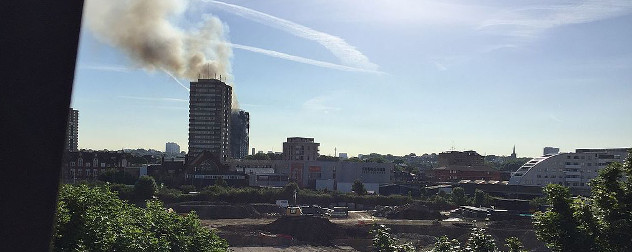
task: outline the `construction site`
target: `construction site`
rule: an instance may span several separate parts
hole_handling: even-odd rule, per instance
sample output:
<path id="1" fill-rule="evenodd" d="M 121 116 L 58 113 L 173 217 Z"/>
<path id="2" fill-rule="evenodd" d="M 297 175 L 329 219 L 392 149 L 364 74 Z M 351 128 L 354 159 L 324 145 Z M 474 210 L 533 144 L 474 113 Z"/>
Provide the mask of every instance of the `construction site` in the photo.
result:
<path id="1" fill-rule="evenodd" d="M 169 206 L 176 211 L 183 214 L 192 211 L 197 213 L 205 226 L 216 231 L 218 235 L 228 241 L 233 251 L 373 251 L 371 230 L 375 224 L 382 224 L 391 229 L 391 234 L 401 242 L 411 244 L 419 251 L 431 250 L 437 238 L 445 235 L 463 242 L 467 239 L 472 227 L 485 227 L 488 233 L 493 236 L 499 248 L 504 249 L 503 241 L 509 237 L 518 237 L 529 251 L 549 251 L 542 242 L 537 240 L 530 218 L 490 218 L 490 214 L 481 214 L 487 210 L 471 207 L 463 207 L 450 211 L 441 212 L 416 203 L 399 206 L 378 206 L 361 209 L 344 206 L 334 206 L 322 207 L 314 205 L 307 206 L 280 206 L 276 204 L 233 204 L 206 202 L 184 202 Z"/>

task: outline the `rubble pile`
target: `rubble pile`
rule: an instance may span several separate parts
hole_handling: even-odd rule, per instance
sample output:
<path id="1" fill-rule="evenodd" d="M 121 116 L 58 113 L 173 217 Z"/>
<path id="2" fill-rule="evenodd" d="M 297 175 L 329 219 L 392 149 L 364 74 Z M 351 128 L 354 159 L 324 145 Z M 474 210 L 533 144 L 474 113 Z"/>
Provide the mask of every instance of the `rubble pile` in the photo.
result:
<path id="1" fill-rule="evenodd" d="M 389 206 L 377 207 L 374 216 L 379 217 L 385 217 L 389 219 L 397 219 L 420 220 L 429 220 L 440 219 L 442 218 L 441 214 L 437 211 L 429 209 L 428 207 L 420 203 L 413 203 L 400 206 Z"/>

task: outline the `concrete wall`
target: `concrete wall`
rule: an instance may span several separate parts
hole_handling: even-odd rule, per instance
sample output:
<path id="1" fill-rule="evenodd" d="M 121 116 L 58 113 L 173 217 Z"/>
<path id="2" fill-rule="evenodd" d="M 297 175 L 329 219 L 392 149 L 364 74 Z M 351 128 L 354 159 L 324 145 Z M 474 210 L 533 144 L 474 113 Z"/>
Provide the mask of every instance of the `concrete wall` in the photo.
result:
<path id="1" fill-rule="evenodd" d="M 330 191 L 333 191 L 334 189 L 334 181 L 333 179 L 330 179 L 326 180 L 316 180 L 316 190 L 321 190 L 326 189 Z"/>

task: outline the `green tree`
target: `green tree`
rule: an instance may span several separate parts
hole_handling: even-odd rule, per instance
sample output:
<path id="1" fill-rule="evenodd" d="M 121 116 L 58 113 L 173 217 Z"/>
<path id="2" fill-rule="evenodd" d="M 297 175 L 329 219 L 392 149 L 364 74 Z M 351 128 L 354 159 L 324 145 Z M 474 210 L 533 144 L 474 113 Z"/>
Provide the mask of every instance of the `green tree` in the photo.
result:
<path id="1" fill-rule="evenodd" d="M 487 234 L 484 228 L 476 228 L 475 226 L 472 230 L 464 247 L 455 239 L 450 239 L 446 236 L 442 236 L 435 242 L 433 251 L 436 252 L 489 252 L 497 251 L 497 246 L 496 248 L 495 242 L 491 235 Z"/>
<path id="2" fill-rule="evenodd" d="M 538 238 L 544 242 L 553 251 L 595 251 L 595 246 L 588 241 L 587 234 L 582 232 L 577 221 L 573 216 L 573 209 L 569 189 L 563 186 L 555 184 L 549 184 L 543 190 L 551 207 L 544 213 L 538 212 L 534 215 L 534 225 Z"/>
<path id="3" fill-rule="evenodd" d="M 386 163 L 387 160 L 384 158 L 380 156 L 373 156 L 375 157 L 371 157 L 367 159 L 366 160 L 365 162 L 382 163 Z"/>
<path id="4" fill-rule="evenodd" d="M 632 234 L 628 231 L 632 230 L 632 152 L 623 164 L 613 163 L 600 171 L 598 177 L 591 181 L 591 197 L 572 199 L 567 188 L 557 185 L 549 185 L 544 190 L 548 202 L 551 206 L 545 213 L 536 213 L 534 225 L 539 238 L 544 241 L 551 250 L 558 251 L 580 250 L 585 251 L 632 251 Z"/>
<path id="5" fill-rule="evenodd" d="M 474 206 L 488 206 L 489 204 L 490 198 L 488 194 L 483 191 L 479 189 L 476 189 L 474 194 L 473 201 Z"/>
<path id="6" fill-rule="evenodd" d="M 294 196 L 296 192 L 297 196 L 300 191 L 300 189 L 297 183 L 293 182 L 289 182 L 291 183 L 286 184 L 283 189 L 282 196 L 289 200 L 289 202 L 293 203 L 294 204 L 298 204 L 295 201 Z"/>
<path id="7" fill-rule="evenodd" d="M 487 252 L 491 252 L 496 251 L 496 246 L 494 240 L 491 235 L 487 234 L 484 228 L 473 228 L 466 243 L 464 251 Z"/>
<path id="8" fill-rule="evenodd" d="M 53 240 L 53 251 L 227 251 L 228 244 L 209 229 L 203 226 L 194 212 L 182 217 L 173 211 L 167 211 L 160 201 L 148 201 L 145 208 L 141 208 L 128 204 L 121 200 L 108 187 L 96 187 L 63 185 L 60 189 Z"/>
<path id="9" fill-rule="evenodd" d="M 352 185 L 352 191 L 359 195 L 365 195 L 367 194 L 367 190 L 365 189 L 364 185 L 361 180 L 356 179 Z"/>
<path id="10" fill-rule="evenodd" d="M 464 189 L 460 187 L 454 187 L 452 191 L 450 197 L 451 202 L 456 205 L 460 206 L 461 205 L 466 205 L 467 203 L 467 197 L 466 197 Z"/>
<path id="11" fill-rule="evenodd" d="M 432 251 L 435 252 L 456 252 L 461 251 L 461 246 L 458 240 L 454 239 L 449 239 L 446 235 L 442 236 L 435 242 L 434 247 Z"/>
<path id="12" fill-rule="evenodd" d="M 405 162 L 403 159 L 399 158 L 396 159 L 392 162 L 395 164 L 404 164 Z"/>
<path id="13" fill-rule="evenodd" d="M 414 247 L 409 244 L 397 244 L 400 242 L 390 234 L 390 229 L 384 225 L 374 225 L 372 230 L 369 232 L 374 235 L 372 242 L 373 247 L 380 252 L 399 252 L 414 251 Z"/>
<path id="14" fill-rule="evenodd" d="M 154 196 L 158 190 L 158 187 L 153 177 L 147 176 L 145 175 L 140 177 L 137 181 L 134 186 L 134 192 L 136 196 L 140 199 L 148 199 Z"/>
<path id="15" fill-rule="evenodd" d="M 505 238 L 506 245 L 509 249 L 509 251 L 507 252 L 526 252 L 528 251 L 524 249 L 524 247 L 520 241 L 517 237 L 510 237 L 506 239 Z"/>

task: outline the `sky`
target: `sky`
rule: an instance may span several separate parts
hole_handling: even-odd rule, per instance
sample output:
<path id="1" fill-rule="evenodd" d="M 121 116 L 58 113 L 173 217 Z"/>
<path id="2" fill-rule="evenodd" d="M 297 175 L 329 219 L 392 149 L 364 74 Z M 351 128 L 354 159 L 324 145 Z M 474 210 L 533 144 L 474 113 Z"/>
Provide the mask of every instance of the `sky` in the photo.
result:
<path id="1" fill-rule="evenodd" d="M 194 0 L 182 2 L 182 8 L 169 17 L 169 22 L 183 32 L 199 29 L 200 23 L 212 16 L 222 21 L 227 42 L 233 50 L 230 59 L 231 83 L 241 109 L 250 112 L 250 147 L 257 150 L 280 152 L 287 137 L 312 137 L 321 144 L 320 154 L 347 153 L 351 156 L 372 153 L 403 155 L 410 153 L 437 153 L 448 150 L 474 150 L 481 154 L 510 155 L 514 144 L 519 157 L 538 157 L 546 146 L 559 147 L 564 153 L 580 148 L 632 147 L 632 25 L 632 1 L 519 1 L 483 0 L 474 5 L 472 1 L 344 0 L 334 1 L 312 0 L 228 1 Z M 177 142 L 186 152 L 188 128 L 188 86 L 190 81 L 141 64 L 119 47 L 105 40 L 88 27 L 84 16 L 71 106 L 79 111 L 79 149 L 114 150 L 137 148 L 164 150 L 166 142 Z"/>

